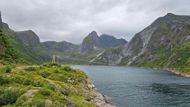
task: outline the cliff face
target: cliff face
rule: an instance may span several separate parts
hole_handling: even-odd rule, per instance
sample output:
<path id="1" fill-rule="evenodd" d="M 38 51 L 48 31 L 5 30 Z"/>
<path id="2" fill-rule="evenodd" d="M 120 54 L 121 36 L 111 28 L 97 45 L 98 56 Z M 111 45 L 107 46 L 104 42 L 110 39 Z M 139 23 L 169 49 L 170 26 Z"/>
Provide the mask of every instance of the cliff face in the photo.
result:
<path id="1" fill-rule="evenodd" d="M 132 39 L 125 47 L 123 50 L 123 55 L 124 53 L 125 57 L 122 61 L 123 64 L 134 65 L 140 66 L 165 67 L 173 67 L 178 66 L 182 67 L 182 62 L 184 66 L 189 66 L 189 63 L 190 51 L 188 50 L 190 46 L 189 42 L 190 28 L 190 16 L 180 16 L 169 13 L 163 17 L 160 17 L 149 26 L 142 31 L 136 34 Z M 180 64 L 174 60 L 176 58 L 183 59 Z M 186 55 L 179 55 L 180 50 L 182 52 L 181 53 Z"/>
<path id="2" fill-rule="evenodd" d="M 96 48 L 99 44 L 99 38 L 96 32 L 94 31 L 93 31 L 89 34 L 88 35 L 88 36 L 84 38 L 82 43 L 81 46 L 81 51 L 82 53 L 85 52 L 93 51 L 95 47 Z"/>

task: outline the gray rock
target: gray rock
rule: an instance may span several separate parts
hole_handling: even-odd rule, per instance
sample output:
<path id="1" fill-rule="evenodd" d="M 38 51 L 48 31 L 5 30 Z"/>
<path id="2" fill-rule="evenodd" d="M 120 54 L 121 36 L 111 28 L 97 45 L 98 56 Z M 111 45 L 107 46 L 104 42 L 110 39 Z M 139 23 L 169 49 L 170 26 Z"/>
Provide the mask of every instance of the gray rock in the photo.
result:
<path id="1" fill-rule="evenodd" d="M 186 38 L 186 39 L 190 41 L 190 36 L 189 34 Z"/>

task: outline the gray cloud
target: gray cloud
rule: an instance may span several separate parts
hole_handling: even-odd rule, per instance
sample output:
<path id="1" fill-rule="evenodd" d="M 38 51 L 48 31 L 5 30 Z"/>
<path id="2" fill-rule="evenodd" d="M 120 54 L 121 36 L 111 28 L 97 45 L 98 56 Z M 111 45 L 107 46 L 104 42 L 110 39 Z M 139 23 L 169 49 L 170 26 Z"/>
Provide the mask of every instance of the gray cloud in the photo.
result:
<path id="1" fill-rule="evenodd" d="M 24 30 L 31 29 L 35 31 L 40 37 L 42 41 L 51 40 L 61 41 L 64 40 L 76 43 L 80 43 L 86 35 L 93 30 L 96 30 L 99 34 L 106 33 L 114 35 L 119 38 L 124 38 L 128 40 L 138 32 L 153 22 L 157 18 L 164 15 L 169 12 L 177 14 L 183 14 L 190 15 L 190 1 L 188 0 L 0 0 L 0 9 L 3 15 L 3 20 L 9 24 L 12 29 L 17 30 Z"/>

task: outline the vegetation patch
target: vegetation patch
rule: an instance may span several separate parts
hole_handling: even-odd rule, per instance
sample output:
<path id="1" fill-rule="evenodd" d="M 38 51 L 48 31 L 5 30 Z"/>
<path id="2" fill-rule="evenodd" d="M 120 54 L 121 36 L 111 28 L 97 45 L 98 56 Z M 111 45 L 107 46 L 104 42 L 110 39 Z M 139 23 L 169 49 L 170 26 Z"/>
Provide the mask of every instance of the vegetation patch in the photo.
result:
<path id="1" fill-rule="evenodd" d="M 25 67 L 25 69 L 18 68 L 16 67 L 12 67 L 11 70 L 5 66 L 1 66 L 0 69 L 2 69 L 6 68 L 6 70 L 1 70 L 0 75 L 0 106 L 9 107 L 11 106 L 26 107 L 32 106 L 37 107 L 45 107 L 47 106 L 54 107 L 58 105 L 60 106 L 58 107 L 73 106 L 91 107 L 95 106 L 91 100 L 86 100 L 91 94 L 93 90 L 88 90 L 87 85 L 90 84 L 87 77 L 84 72 L 74 69 L 69 66 L 62 66 L 58 64 L 56 64 L 49 63 L 39 66 Z M 90 96 L 91 99 L 94 96 Z"/>

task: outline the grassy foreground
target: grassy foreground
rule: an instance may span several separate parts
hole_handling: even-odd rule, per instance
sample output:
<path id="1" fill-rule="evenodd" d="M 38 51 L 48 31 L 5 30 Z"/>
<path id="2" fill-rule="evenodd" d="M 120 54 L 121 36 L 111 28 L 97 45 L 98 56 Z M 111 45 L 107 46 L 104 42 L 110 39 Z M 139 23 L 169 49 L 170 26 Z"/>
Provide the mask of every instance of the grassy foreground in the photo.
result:
<path id="1" fill-rule="evenodd" d="M 89 88 L 88 85 L 91 84 L 91 83 L 86 75 L 86 74 L 79 70 L 73 69 L 71 67 L 67 66 L 63 66 L 56 64 L 45 64 L 41 66 L 25 67 L 13 67 L 0 65 L 0 106 L 9 107 L 16 107 L 14 106 L 23 107 L 58 107 L 56 106 L 63 107 L 92 107 L 97 106 L 93 101 L 95 97 L 95 92 L 94 90 Z"/>

